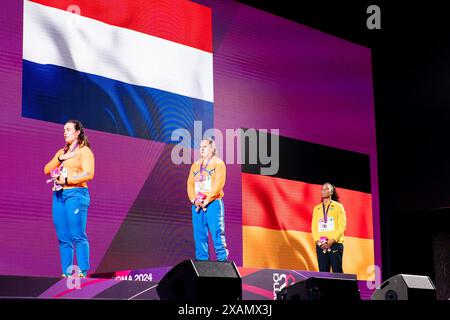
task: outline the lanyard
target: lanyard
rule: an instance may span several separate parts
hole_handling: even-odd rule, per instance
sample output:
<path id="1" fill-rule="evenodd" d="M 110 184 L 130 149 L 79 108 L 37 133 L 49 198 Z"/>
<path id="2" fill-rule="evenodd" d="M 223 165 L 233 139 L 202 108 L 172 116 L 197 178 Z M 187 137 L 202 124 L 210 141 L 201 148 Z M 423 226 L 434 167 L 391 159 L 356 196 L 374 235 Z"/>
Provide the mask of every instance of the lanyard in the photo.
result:
<path id="1" fill-rule="evenodd" d="M 69 152 L 73 152 L 78 146 L 78 142 L 79 141 L 75 142 L 73 146 L 71 147 L 73 148 L 70 148 Z"/>
<path id="2" fill-rule="evenodd" d="M 327 219 L 328 213 L 332 200 L 330 200 L 330 202 L 327 207 L 325 211 L 325 206 L 323 202 L 322 203 L 323 208 L 324 222 L 327 223 Z"/>
<path id="3" fill-rule="evenodd" d="M 75 142 L 71 148 L 65 152 L 62 153 L 64 154 L 69 153 L 74 151 L 78 146 L 78 142 Z M 65 161 L 64 159 L 63 161 Z"/>
<path id="4" fill-rule="evenodd" d="M 203 164 L 203 162 L 201 163 L 200 168 L 200 175 L 202 176 L 203 171 L 206 171 L 206 169 L 209 164 L 211 160 L 210 158 L 206 163 L 204 167 Z"/>
<path id="5" fill-rule="evenodd" d="M 68 151 L 63 153 L 63 154 L 73 152 L 78 146 L 78 142 L 75 142 L 72 147 Z M 59 167 L 61 171 L 62 170 L 64 166 L 63 164 L 65 160 L 63 160 L 60 165 Z"/>

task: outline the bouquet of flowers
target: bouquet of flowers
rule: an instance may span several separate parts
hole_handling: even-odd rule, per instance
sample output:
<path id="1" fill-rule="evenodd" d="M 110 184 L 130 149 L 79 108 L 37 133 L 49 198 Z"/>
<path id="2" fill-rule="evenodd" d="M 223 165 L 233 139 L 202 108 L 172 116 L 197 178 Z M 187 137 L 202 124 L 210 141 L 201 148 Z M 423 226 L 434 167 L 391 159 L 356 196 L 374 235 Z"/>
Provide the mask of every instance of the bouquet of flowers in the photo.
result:
<path id="1" fill-rule="evenodd" d="M 321 245 L 326 244 L 328 240 L 328 237 L 322 236 L 324 237 L 320 237 L 320 241 L 319 239 Z M 323 253 L 331 252 L 331 248 L 325 248 L 327 249 L 323 249 Z"/>
<path id="2" fill-rule="evenodd" d="M 194 202 L 194 203 L 197 202 L 197 201 L 202 203 L 206 198 L 206 195 L 200 192 L 198 194 L 197 192 L 196 198 Z M 196 212 L 199 212 L 200 208 L 198 205 L 196 208 Z M 206 211 L 206 208 L 203 208 L 203 211 Z"/>
<path id="3" fill-rule="evenodd" d="M 53 178 L 60 176 L 67 177 L 67 169 L 65 168 L 61 165 L 61 166 L 55 168 L 51 170 L 50 174 L 52 178 L 53 179 L 48 179 L 46 182 L 48 183 L 53 182 L 53 185 L 52 190 L 54 191 L 58 191 L 62 189 L 63 188 L 62 185 L 57 184 Z"/>

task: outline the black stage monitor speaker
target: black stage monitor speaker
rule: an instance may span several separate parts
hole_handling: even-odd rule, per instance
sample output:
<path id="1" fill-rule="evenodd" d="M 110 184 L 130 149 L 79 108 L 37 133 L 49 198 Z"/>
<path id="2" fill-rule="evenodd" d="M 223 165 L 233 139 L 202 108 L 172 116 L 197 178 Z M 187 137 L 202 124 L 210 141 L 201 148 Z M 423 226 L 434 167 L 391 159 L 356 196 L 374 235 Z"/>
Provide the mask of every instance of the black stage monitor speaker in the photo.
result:
<path id="1" fill-rule="evenodd" d="M 326 278 L 316 277 L 310 277 L 312 278 L 305 279 L 286 287 L 277 293 L 277 300 L 314 300 L 333 301 L 337 300 L 354 301 L 360 300 L 360 293 L 358 288 L 357 279 Z"/>
<path id="2" fill-rule="evenodd" d="M 383 282 L 375 291 L 371 296 L 371 300 L 436 300 L 436 290 L 431 280 L 428 276 L 402 274 L 398 274 Z"/>
<path id="3" fill-rule="evenodd" d="M 203 261 L 186 260 L 173 267 L 161 280 L 156 289 L 161 300 L 194 301 L 208 301 L 217 302 L 242 300 L 242 280 L 237 268 L 233 262 Z"/>

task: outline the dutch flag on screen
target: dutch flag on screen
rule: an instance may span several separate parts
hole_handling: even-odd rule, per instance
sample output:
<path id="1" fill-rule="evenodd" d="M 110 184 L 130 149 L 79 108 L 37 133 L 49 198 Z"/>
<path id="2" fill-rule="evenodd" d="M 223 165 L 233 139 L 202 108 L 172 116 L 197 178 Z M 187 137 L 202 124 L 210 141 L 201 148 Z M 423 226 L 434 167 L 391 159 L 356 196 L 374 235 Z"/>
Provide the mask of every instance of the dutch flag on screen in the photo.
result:
<path id="1" fill-rule="evenodd" d="M 23 93 L 22 116 L 62 124 L 70 118 L 80 119 L 87 128 L 129 136 L 164 142 L 169 142 L 173 130 L 181 128 L 186 129 L 192 133 L 194 120 L 202 120 L 204 130 L 213 127 L 213 70 L 211 9 L 187 0 L 37 0 L 24 2 L 23 59 Z"/>

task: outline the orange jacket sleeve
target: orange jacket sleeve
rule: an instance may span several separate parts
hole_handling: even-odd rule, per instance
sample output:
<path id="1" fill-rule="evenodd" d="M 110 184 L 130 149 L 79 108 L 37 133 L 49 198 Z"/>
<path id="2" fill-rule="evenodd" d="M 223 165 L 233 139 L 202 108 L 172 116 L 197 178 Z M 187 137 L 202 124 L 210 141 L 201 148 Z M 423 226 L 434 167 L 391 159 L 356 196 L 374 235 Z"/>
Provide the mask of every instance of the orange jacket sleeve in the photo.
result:
<path id="1" fill-rule="evenodd" d="M 211 190 L 208 195 L 206 199 L 208 203 L 214 200 L 219 197 L 225 184 L 226 176 L 226 168 L 225 164 L 221 161 L 222 162 L 217 163 L 215 167 L 214 178 L 213 185 L 211 186 Z"/>
<path id="2" fill-rule="evenodd" d="M 191 167 L 190 169 L 188 178 L 187 183 L 187 191 L 189 199 L 192 202 L 196 197 L 195 190 L 195 186 L 194 173 L 193 175 L 195 162 Z"/>
<path id="3" fill-rule="evenodd" d="M 83 147 L 84 150 L 81 154 L 81 168 L 82 172 L 78 174 L 70 176 L 70 175 L 67 177 L 68 181 L 68 185 L 78 185 L 78 184 L 92 180 L 94 176 L 94 171 L 95 167 L 94 162 L 94 156 L 91 150 L 87 147 Z"/>
<path id="4" fill-rule="evenodd" d="M 60 163 L 58 159 L 59 156 L 63 153 L 63 149 L 59 149 L 61 150 L 58 150 L 53 158 L 45 165 L 44 170 L 44 174 L 50 174 L 50 171 L 55 168 L 58 167 L 59 167 Z"/>

